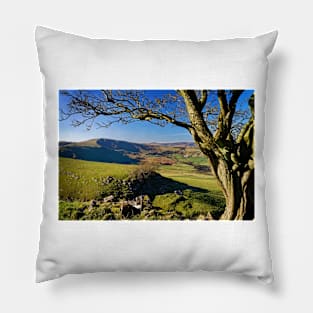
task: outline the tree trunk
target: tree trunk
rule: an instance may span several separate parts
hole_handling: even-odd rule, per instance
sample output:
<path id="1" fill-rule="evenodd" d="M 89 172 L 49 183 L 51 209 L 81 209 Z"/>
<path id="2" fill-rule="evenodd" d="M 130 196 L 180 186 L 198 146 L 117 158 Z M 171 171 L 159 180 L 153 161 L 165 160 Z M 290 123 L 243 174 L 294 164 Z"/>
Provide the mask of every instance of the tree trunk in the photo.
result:
<path id="1" fill-rule="evenodd" d="M 206 148 L 207 144 L 200 143 L 195 140 L 198 144 L 202 152 L 208 157 L 210 166 L 214 175 L 215 175 L 223 193 L 226 201 L 226 205 L 224 213 L 221 215 L 220 220 L 254 220 L 254 162 L 248 162 L 243 166 L 237 166 L 230 160 L 221 155 L 219 151 L 215 151 Z"/>
<path id="2" fill-rule="evenodd" d="M 189 130 L 200 149 L 208 158 L 213 173 L 217 179 L 225 197 L 226 203 L 225 211 L 220 218 L 222 220 L 250 220 L 254 219 L 254 174 L 253 149 L 247 153 L 243 161 L 239 161 L 236 154 L 235 145 L 230 134 L 232 118 L 235 111 L 235 104 L 240 94 L 238 94 L 234 103 L 228 105 L 226 97 L 221 104 L 220 125 L 214 136 L 209 129 L 207 124 L 201 112 L 203 107 L 201 103 L 194 92 L 189 90 L 179 90 L 180 93 L 184 99 L 186 105 L 186 109 L 192 126 Z M 250 126 L 244 131 L 242 136 L 246 136 L 253 144 L 253 129 L 254 125 L 253 120 L 246 125 Z M 243 154 L 243 151 L 239 151 Z"/>
<path id="3" fill-rule="evenodd" d="M 217 178 L 221 183 L 226 202 L 225 212 L 221 215 L 220 220 L 250 220 L 254 219 L 254 169 L 250 169 L 243 173 L 237 172 L 231 172 L 227 171 L 221 176 L 219 172 Z"/>

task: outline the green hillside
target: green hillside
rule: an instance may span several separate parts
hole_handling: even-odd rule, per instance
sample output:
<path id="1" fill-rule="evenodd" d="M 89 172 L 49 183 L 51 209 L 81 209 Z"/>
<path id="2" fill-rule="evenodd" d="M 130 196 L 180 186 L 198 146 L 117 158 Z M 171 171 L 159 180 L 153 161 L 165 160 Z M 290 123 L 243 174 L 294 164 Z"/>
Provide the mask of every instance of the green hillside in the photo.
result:
<path id="1" fill-rule="evenodd" d="M 127 218 L 136 219 L 204 219 L 208 213 L 220 215 L 223 210 L 225 203 L 224 199 L 215 179 L 207 173 L 200 173 L 190 164 L 179 163 L 169 166 L 160 166 L 156 172 L 152 172 L 143 179 L 141 175 L 143 174 L 141 165 L 95 162 L 66 158 L 59 158 L 59 197 L 60 201 L 59 214 L 60 219 L 124 219 L 120 209 L 120 201 L 133 198 L 141 194 L 146 194 L 152 203 L 143 208 L 140 214 L 131 215 Z M 108 196 L 114 196 L 115 200 L 111 203 L 103 203 L 101 199 Z M 91 200 L 97 203 L 96 207 L 90 210 L 89 205 Z M 132 191 L 127 187 L 130 182 L 137 187 Z"/>
<path id="2" fill-rule="evenodd" d="M 102 147 L 90 147 L 82 146 L 66 145 L 59 149 L 59 155 L 60 157 L 92 161 L 103 162 L 114 163 L 129 164 L 133 164 L 138 163 L 138 161 L 127 156 L 120 152 L 112 150 Z"/>
<path id="3" fill-rule="evenodd" d="M 101 195 L 103 185 L 102 180 L 108 176 L 113 176 L 120 179 L 126 178 L 134 169 L 135 165 L 118 164 L 112 163 L 95 162 L 79 160 L 75 160 L 67 158 L 59 158 L 59 198 L 63 200 L 75 200 L 86 201 L 97 198 Z"/>
<path id="4" fill-rule="evenodd" d="M 125 141 L 100 138 L 101 139 L 94 139 L 78 142 L 73 142 L 59 141 L 59 157 L 68 158 L 91 161 L 111 163 L 130 164 L 137 164 L 144 160 L 152 158 L 156 161 L 157 157 L 160 164 L 170 164 L 175 161 L 192 163 L 197 164 L 201 164 L 201 162 L 206 162 L 206 158 L 204 158 L 199 149 L 195 147 L 193 143 L 184 142 L 180 143 L 156 143 L 144 144 Z"/>

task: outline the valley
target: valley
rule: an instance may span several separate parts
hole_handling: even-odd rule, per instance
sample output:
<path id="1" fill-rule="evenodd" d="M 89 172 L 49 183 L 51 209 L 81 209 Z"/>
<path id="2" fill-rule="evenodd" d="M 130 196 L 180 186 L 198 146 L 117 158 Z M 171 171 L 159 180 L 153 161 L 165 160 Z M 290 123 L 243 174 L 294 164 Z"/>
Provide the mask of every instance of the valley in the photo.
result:
<path id="1" fill-rule="evenodd" d="M 152 143 L 146 144 L 106 139 L 95 139 L 77 143 L 69 142 L 59 142 L 59 219 L 92 220 L 122 220 L 126 219 L 139 220 L 203 220 L 219 216 L 224 210 L 225 200 L 215 178 L 210 172 L 207 160 L 193 143 Z M 135 199 L 141 203 L 134 204 Z"/>

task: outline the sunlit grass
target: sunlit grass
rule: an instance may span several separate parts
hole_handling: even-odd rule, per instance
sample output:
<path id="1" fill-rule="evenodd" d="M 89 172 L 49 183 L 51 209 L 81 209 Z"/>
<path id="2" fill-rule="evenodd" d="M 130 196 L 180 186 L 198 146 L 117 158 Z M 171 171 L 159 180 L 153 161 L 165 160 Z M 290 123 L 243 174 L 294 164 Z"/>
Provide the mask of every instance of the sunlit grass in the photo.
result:
<path id="1" fill-rule="evenodd" d="M 157 176 L 155 181 L 150 181 L 150 189 L 156 185 L 154 190 L 159 190 L 159 186 L 172 186 L 172 191 L 168 191 L 157 193 L 153 197 L 153 208 L 149 210 L 143 210 L 141 215 L 132 217 L 132 219 L 198 219 L 205 218 L 209 211 L 212 215 L 221 214 L 225 204 L 225 200 L 215 177 L 208 173 L 202 173 L 189 164 L 178 162 L 176 164 L 160 166 L 157 170 L 161 176 Z M 65 158 L 59 158 L 59 189 L 60 209 L 59 213 L 60 219 L 123 219 L 119 210 L 120 206 L 118 202 L 110 204 L 103 204 L 91 211 L 87 210 L 91 199 L 103 199 L 106 189 L 108 185 L 104 182 L 109 175 L 117 179 L 125 179 L 130 177 L 138 165 L 119 164 L 87 161 Z M 181 194 L 175 194 L 174 189 Z M 177 183 L 177 187 L 173 185 Z M 110 191 L 110 195 L 114 191 Z"/>
<path id="2" fill-rule="evenodd" d="M 126 178 L 134 169 L 136 165 L 121 164 L 97 162 L 78 160 L 67 158 L 59 158 L 59 198 L 65 200 L 65 199 L 72 200 L 79 200 L 84 201 L 96 198 L 100 196 L 103 188 L 103 180 L 108 176 L 114 176 L 115 178 L 122 179 Z"/>
<path id="3" fill-rule="evenodd" d="M 192 165 L 184 164 L 179 163 L 171 166 L 162 166 L 159 171 L 161 175 L 165 177 L 170 178 L 179 182 L 187 184 L 193 187 L 201 188 L 215 193 L 218 195 L 223 196 L 219 185 L 215 177 L 211 175 L 197 172 Z"/>

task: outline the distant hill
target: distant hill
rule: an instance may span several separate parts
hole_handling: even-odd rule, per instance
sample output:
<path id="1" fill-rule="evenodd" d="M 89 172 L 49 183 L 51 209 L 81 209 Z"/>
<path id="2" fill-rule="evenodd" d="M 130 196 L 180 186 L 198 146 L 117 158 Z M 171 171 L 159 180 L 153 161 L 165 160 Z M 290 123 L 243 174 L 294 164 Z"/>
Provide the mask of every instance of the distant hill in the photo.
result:
<path id="1" fill-rule="evenodd" d="M 72 143 L 73 142 L 65 141 L 60 141 L 59 143 L 59 147 L 61 147 Z"/>
<path id="2" fill-rule="evenodd" d="M 125 141 L 118 140 L 106 139 L 100 138 L 102 139 L 95 139 L 92 141 L 96 141 L 97 145 L 104 148 L 110 149 L 127 153 L 137 153 L 143 150 L 150 150 L 151 148 L 150 146 L 146 144 L 142 144 Z"/>
<path id="3" fill-rule="evenodd" d="M 149 143 L 145 144 L 141 143 L 135 143 L 126 141 L 101 138 L 96 139 L 92 139 L 85 141 L 78 142 L 60 141 L 59 144 L 59 156 L 61 157 L 92 161 L 113 163 L 130 164 L 136 164 L 143 158 L 149 156 L 167 156 L 173 153 L 181 153 L 185 148 L 194 147 L 196 146 L 192 143 L 188 142 L 162 143 Z"/>
<path id="4" fill-rule="evenodd" d="M 195 143 L 193 142 L 173 142 L 163 143 L 153 142 L 148 144 L 151 145 L 164 146 L 175 147 L 195 147 Z"/>
<path id="5" fill-rule="evenodd" d="M 76 142 L 67 142 L 61 141 L 59 144 L 59 156 L 62 157 L 69 158 L 92 161 L 114 163 L 131 164 L 138 163 L 137 159 L 131 158 L 127 155 L 130 151 L 134 152 L 138 151 L 139 147 L 126 142 L 103 139 L 93 139 L 88 141 Z"/>

